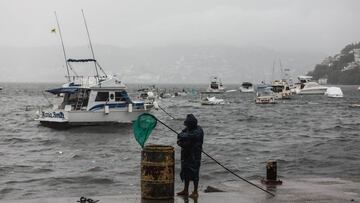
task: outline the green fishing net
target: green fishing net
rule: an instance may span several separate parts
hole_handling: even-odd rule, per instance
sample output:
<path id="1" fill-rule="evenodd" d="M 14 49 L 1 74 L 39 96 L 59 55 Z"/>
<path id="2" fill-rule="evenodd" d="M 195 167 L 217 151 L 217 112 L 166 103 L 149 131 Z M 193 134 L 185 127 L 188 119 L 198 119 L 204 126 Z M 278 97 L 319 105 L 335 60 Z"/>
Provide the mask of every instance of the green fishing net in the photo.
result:
<path id="1" fill-rule="evenodd" d="M 144 147 L 145 143 L 150 135 L 153 129 L 156 127 L 157 121 L 156 117 L 151 114 L 147 113 L 142 113 L 144 114 L 139 115 L 137 119 L 133 124 L 133 132 L 136 140 L 142 148 Z"/>

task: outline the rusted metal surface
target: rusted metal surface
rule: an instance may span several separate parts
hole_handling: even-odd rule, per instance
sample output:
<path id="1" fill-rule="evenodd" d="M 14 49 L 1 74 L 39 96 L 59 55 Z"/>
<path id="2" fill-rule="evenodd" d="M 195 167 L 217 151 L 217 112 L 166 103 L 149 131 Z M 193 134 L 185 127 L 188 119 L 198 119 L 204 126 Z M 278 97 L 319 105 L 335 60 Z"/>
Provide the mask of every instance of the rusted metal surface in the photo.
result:
<path id="1" fill-rule="evenodd" d="M 263 184 L 272 185 L 278 185 L 282 184 L 282 181 L 277 179 L 277 162 L 274 160 L 268 160 L 266 164 L 266 179 L 264 179 L 261 181 Z"/>
<path id="2" fill-rule="evenodd" d="M 144 147 L 141 158 L 141 192 L 142 198 L 147 199 L 170 199 L 174 197 L 174 148 L 171 146 L 153 145 L 149 145 Z"/>

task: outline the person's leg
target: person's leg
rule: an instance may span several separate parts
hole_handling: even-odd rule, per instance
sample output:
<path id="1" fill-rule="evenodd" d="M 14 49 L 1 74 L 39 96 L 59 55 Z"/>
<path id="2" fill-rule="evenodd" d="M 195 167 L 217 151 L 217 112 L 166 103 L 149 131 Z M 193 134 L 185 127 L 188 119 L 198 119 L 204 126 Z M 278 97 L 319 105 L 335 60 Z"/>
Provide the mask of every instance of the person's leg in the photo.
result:
<path id="1" fill-rule="evenodd" d="M 182 191 L 178 193 L 177 194 L 177 195 L 182 196 L 188 196 L 188 192 L 189 184 L 190 181 L 186 179 L 185 179 L 184 183 L 185 182 L 183 191 Z"/>
<path id="2" fill-rule="evenodd" d="M 190 196 L 192 198 L 197 198 L 198 196 L 198 182 L 200 181 L 193 181 L 194 185 L 194 190 Z"/>

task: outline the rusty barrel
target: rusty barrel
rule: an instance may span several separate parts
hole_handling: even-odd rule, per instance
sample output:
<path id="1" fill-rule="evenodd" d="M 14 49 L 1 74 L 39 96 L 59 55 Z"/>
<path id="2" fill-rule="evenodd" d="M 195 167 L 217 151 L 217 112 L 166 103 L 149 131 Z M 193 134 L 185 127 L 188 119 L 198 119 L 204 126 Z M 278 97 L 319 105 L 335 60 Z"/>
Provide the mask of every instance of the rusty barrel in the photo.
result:
<path id="1" fill-rule="evenodd" d="M 158 145 L 148 145 L 143 148 L 141 156 L 141 194 L 142 198 L 147 199 L 170 199 L 174 197 L 174 152 L 175 154 L 174 147 L 170 146 Z"/>

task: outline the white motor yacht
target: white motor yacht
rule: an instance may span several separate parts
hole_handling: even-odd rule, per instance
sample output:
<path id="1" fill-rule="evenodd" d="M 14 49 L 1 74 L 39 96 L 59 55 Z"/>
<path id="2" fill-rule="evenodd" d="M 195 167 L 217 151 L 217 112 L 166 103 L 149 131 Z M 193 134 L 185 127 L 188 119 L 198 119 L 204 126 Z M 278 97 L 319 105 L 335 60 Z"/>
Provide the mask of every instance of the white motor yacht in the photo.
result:
<path id="1" fill-rule="evenodd" d="M 209 92 L 217 92 L 221 93 L 225 92 L 225 89 L 222 83 L 221 79 L 220 79 L 216 76 L 212 76 L 210 80 L 210 84 L 206 91 Z"/>
<path id="2" fill-rule="evenodd" d="M 247 93 L 253 93 L 254 91 L 254 87 L 252 83 L 248 82 L 243 82 L 239 89 L 240 89 L 240 92 Z"/>
<path id="3" fill-rule="evenodd" d="M 303 88 L 300 90 L 299 94 L 304 95 L 311 95 L 309 94 L 316 95 L 324 95 L 327 89 L 327 87 L 319 85 L 318 83 L 314 82 L 308 82 L 306 83 L 305 83 Z"/>

